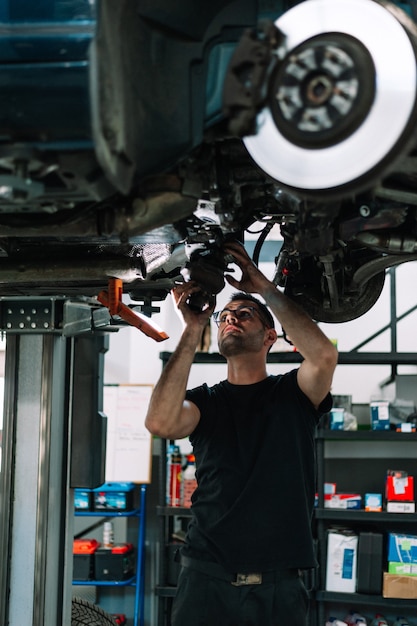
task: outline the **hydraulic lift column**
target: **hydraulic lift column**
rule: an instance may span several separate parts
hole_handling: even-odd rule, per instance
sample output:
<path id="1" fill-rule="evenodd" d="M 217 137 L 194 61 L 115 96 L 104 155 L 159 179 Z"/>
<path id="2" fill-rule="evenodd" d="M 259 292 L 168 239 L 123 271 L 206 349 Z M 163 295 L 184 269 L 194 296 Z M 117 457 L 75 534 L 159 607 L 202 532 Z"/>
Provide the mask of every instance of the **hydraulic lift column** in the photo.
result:
<path id="1" fill-rule="evenodd" d="M 0 569 L 0 623 L 12 626 L 68 626 L 71 622 L 73 516 L 73 486 L 93 487 L 103 483 L 105 421 L 101 412 L 102 365 L 107 337 L 101 333 L 94 333 L 94 309 L 65 301 L 46 299 L 34 301 L 29 299 L 0 301 L 1 328 L 6 331 L 5 393 L 2 462 L 0 477 L 0 539 L 2 550 Z M 79 484 L 71 484 L 71 458 L 78 460 L 74 478 Z M 39 304 L 50 313 L 46 322 L 44 314 L 38 316 Z M 98 435 L 98 439 L 92 446 L 89 437 Z M 80 444 L 86 457 L 83 464 L 80 453 Z M 79 431 L 84 423 L 84 433 Z"/>

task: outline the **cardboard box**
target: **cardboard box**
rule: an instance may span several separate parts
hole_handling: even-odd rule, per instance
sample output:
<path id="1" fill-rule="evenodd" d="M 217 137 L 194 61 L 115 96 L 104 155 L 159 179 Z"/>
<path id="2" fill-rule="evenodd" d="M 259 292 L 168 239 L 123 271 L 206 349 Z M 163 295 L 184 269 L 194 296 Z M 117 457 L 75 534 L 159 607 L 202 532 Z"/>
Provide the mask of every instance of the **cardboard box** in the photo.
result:
<path id="1" fill-rule="evenodd" d="M 396 432 L 400 432 L 407 433 L 416 432 L 416 428 L 414 424 L 405 422 L 400 424 L 396 426 Z"/>
<path id="2" fill-rule="evenodd" d="M 129 482 L 130 483 L 106 483 L 93 490 L 94 511 L 117 511 L 121 512 L 133 510 L 133 492 L 135 485 Z"/>
<path id="3" fill-rule="evenodd" d="M 92 502 L 92 494 L 91 490 L 87 489 L 80 489 L 76 488 L 74 491 L 74 509 L 77 511 L 93 511 Z"/>
<path id="4" fill-rule="evenodd" d="M 330 430 L 344 430 L 344 422 L 345 408 L 333 408 L 330 412 Z"/>
<path id="5" fill-rule="evenodd" d="M 372 512 L 382 512 L 382 493 L 365 493 L 365 511 Z"/>
<path id="6" fill-rule="evenodd" d="M 394 574 L 398 575 L 417 576 L 417 564 L 409 563 L 404 563 L 388 562 L 388 572 Z"/>
<path id="7" fill-rule="evenodd" d="M 326 590 L 339 592 L 354 593 L 356 590 L 357 553 L 358 547 L 358 536 L 350 531 L 336 530 L 329 530 L 327 540 L 326 588 Z"/>
<path id="8" fill-rule="evenodd" d="M 325 498 L 324 504 L 325 508 L 348 509 L 361 509 L 362 499 L 360 494 L 354 494 L 336 493 Z"/>
<path id="9" fill-rule="evenodd" d="M 411 535 L 393 533 L 389 533 L 388 538 L 388 562 L 405 563 L 410 563 L 417 564 L 417 536 Z"/>
<path id="10" fill-rule="evenodd" d="M 392 513 L 415 513 L 415 502 L 403 502 L 391 501 L 387 503 L 387 512 Z"/>
<path id="11" fill-rule="evenodd" d="M 417 577 L 411 576 L 402 576 L 385 572 L 383 573 L 383 598 L 417 599 Z"/>
<path id="12" fill-rule="evenodd" d="M 414 481 L 413 476 L 401 475 L 399 471 L 396 475 L 388 475 L 386 478 L 386 501 L 403 501 L 410 502 L 414 501 Z"/>
<path id="13" fill-rule="evenodd" d="M 371 430 L 390 430 L 389 407 L 389 401 L 375 401 L 370 403 L 371 421 Z"/>

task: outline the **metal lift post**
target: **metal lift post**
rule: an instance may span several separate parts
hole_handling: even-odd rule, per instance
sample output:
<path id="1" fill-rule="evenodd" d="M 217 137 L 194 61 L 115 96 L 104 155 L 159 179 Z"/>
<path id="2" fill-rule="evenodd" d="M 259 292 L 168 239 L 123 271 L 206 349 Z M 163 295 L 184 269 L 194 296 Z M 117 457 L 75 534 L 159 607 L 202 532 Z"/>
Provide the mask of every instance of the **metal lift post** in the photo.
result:
<path id="1" fill-rule="evenodd" d="M 97 363 L 90 375 L 89 398 L 96 396 L 94 420 L 102 409 L 100 405 L 102 364 L 107 336 L 102 331 L 108 319 L 86 304 L 51 298 L 25 299 L 0 299 L 0 329 L 6 333 L 5 391 L 2 458 L 0 477 L 0 537 L 2 552 L 0 571 L 0 624 L 11 626 L 68 626 L 71 622 L 73 516 L 73 491 L 71 481 L 71 458 L 78 453 L 77 438 L 72 431 L 74 405 L 81 406 L 74 383 L 78 378 L 77 352 L 90 350 L 91 363 Z M 86 458 L 85 487 L 95 487 L 105 481 L 98 471 L 91 472 L 91 462 Z M 91 454 L 105 455 L 101 440 Z M 86 399 L 87 411 L 91 414 L 92 402 Z M 100 460 L 94 467 L 104 467 Z M 85 385 L 79 392 L 86 393 Z"/>

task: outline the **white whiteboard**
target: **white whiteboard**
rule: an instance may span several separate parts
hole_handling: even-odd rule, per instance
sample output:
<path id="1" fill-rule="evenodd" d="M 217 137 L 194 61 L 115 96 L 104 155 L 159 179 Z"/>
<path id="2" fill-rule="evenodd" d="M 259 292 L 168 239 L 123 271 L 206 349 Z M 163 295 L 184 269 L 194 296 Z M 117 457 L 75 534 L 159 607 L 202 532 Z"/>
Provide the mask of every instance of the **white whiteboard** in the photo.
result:
<path id="1" fill-rule="evenodd" d="M 106 482 L 132 482 L 142 484 L 151 482 L 152 438 L 150 433 L 145 427 L 144 422 L 153 387 L 152 385 L 141 385 L 123 384 L 121 385 L 104 385 L 103 407 L 107 420 L 106 470 L 105 475 Z"/>

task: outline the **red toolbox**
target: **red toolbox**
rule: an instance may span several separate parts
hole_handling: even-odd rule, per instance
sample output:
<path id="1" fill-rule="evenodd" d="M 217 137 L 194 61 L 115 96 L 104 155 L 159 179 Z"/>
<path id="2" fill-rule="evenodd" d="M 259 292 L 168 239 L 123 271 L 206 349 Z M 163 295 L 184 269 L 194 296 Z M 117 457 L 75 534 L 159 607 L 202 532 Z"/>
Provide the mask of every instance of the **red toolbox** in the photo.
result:
<path id="1" fill-rule="evenodd" d="M 74 539 L 73 544 L 73 580 L 89 580 L 94 579 L 94 554 L 101 544 L 96 539 Z"/>

